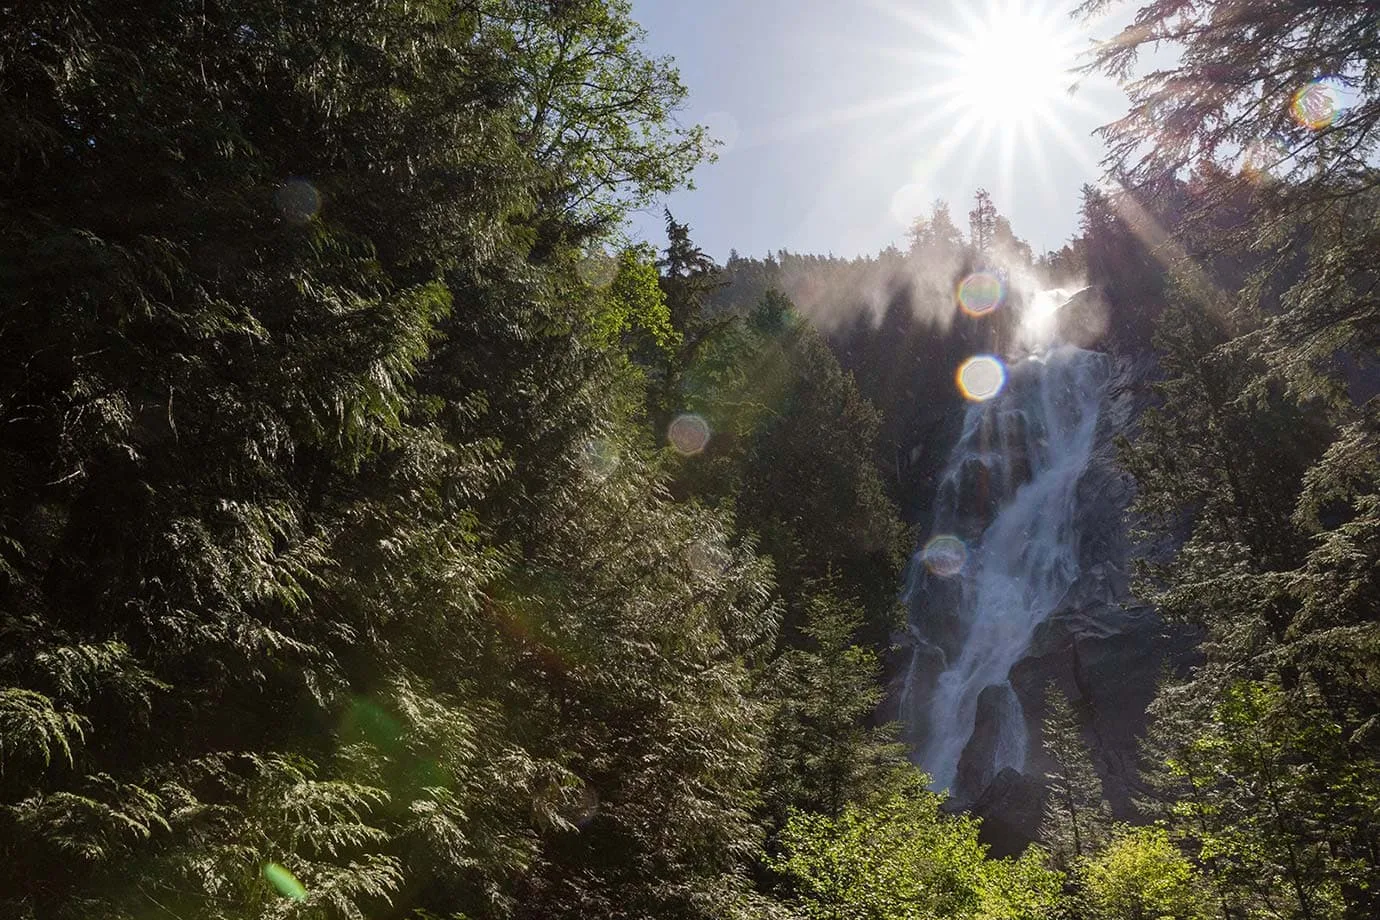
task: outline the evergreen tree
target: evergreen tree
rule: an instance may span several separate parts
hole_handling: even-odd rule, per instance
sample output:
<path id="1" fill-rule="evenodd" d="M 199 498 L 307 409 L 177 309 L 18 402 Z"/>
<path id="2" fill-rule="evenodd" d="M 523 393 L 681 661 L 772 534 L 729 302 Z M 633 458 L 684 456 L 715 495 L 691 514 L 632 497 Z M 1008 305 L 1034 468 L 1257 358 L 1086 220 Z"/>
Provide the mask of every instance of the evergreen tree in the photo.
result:
<path id="1" fill-rule="evenodd" d="M 1375 771 L 1378 753 L 1368 727 L 1377 703 L 1374 671 L 1358 663 L 1373 658 L 1374 634 L 1357 601 L 1372 613 L 1375 515 L 1374 420 L 1363 381 L 1380 345 L 1370 257 L 1377 216 L 1372 165 L 1377 104 L 1368 39 L 1380 20 L 1367 8 L 1301 2 L 1265 7 L 1209 2 L 1191 8 L 1156 1 L 1142 5 L 1130 29 L 1098 50 L 1095 66 L 1123 73 L 1148 40 L 1177 46 L 1178 62 L 1133 85 L 1131 113 L 1107 129 L 1118 171 L 1142 200 L 1175 185 L 1172 176 L 1191 170 L 1177 288 L 1194 292 L 1165 325 L 1166 385 L 1177 395 L 1136 439 L 1141 507 L 1155 512 L 1154 534 L 1189 534 L 1171 558 L 1162 557 L 1143 585 L 1171 613 L 1204 625 L 1206 662 L 1186 692 L 1213 707 L 1214 720 L 1193 739 L 1198 756 L 1218 778 L 1204 793 L 1214 820 L 1203 827 L 1238 900 L 1298 917 L 1363 917 L 1374 913 L 1375 822 L 1355 784 Z"/>
<path id="2" fill-rule="evenodd" d="M 891 787 L 899 773 L 910 769 L 902 746 L 896 741 L 895 725 L 875 727 L 868 724 L 882 699 L 881 668 L 876 653 L 854 642 L 864 622 L 861 609 L 836 597 L 826 588 L 811 596 L 802 631 L 814 647 L 787 650 L 772 664 L 771 675 L 777 708 L 769 728 L 763 784 L 767 814 L 779 830 L 791 809 L 838 818 L 847 804 L 869 801 Z"/>
<path id="3" fill-rule="evenodd" d="M 1066 873 L 1075 869 L 1080 860 L 1094 852 L 1106 839 L 1110 818 L 1108 807 L 1104 799 L 1101 780 L 1092 764 L 1090 750 L 1081 738 L 1081 724 L 1069 700 L 1058 688 L 1051 684 L 1045 694 L 1044 748 L 1054 767 L 1046 776 L 1046 793 L 1043 823 L 1040 830 L 1040 840 L 1048 850 L 1055 866 Z"/>
<path id="4" fill-rule="evenodd" d="M 908 232 L 910 255 L 915 258 L 942 258 L 942 254 L 956 254 L 964 242 L 960 231 L 953 221 L 948 204 L 942 200 L 936 200 L 931 207 L 931 214 L 929 218 L 917 217 Z"/>
<path id="5" fill-rule="evenodd" d="M 752 904 L 741 869 L 755 852 L 753 811 L 759 719 L 748 671 L 776 638 L 769 575 L 747 545 L 732 547 L 724 518 L 671 503 L 624 415 L 636 381 L 608 346 L 634 328 L 669 344 L 664 301 L 646 291 L 646 260 L 631 253 L 607 291 L 574 271 L 589 236 L 635 198 L 676 185 L 699 155 L 698 132 L 677 133 L 666 118 L 683 91 L 668 64 L 643 57 L 624 3 L 477 6 L 245 2 L 198 10 L 89 2 L 28 5 L 4 24 L 4 71 L 13 91 L 5 185 L 6 320 L 0 329 L 7 429 L 0 500 L 4 651 L 1 655 L 0 911 L 15 917 L 453 914 L 615 915 L 714 916 Z"/>
<path id="6" fill-rule="evenodd" d="M 977 189 L 974 207 L 969 213 L 969 241 L 974 250 L 981 256 L 989 253 L 996 241 L 998 222 L 998 213 L 989 193 L 984 189 Z"/>

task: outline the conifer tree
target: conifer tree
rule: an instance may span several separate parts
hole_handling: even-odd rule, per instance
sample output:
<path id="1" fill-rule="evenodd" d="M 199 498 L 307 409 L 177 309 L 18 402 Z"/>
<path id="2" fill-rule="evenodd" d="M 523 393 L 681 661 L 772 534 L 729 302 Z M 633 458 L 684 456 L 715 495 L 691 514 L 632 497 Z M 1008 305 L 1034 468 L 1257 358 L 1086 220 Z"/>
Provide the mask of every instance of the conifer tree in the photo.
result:
<path id="1" fill-rule="evenodd" d="M 748 896 L 739 870 L 752 850 L 757 718 L 747 670 L 775 635 L 768 574 L 746 544 L 731 548 L 723 519 L 673 506 L 620 413 L 628 400 L 609 332 L 634 322 L 655 330 L 656 300 L 597 288 L 574 272 L 575 255 L 630 199 L 676 185 L 701 151 L 698 131 L 680 134 L 666 119 L 683 91 L 668 63 L 643 57 L 624 3 L 477 5 L 233 2 L 198 10 L 92 2 L 29 4 L 3 25 L 3 68 L 14 97 L 5 163 L 6 320 L 0 325 L 6 437 L 0 511 L 3 651 L 0 655 L 0 912 L 14 917 L 455 914 L 615 915 L 629 904 L 654 915 L 713 916 Z"/>
<path id="2" fill-rule="evenodd" d="M 1090 750 L 1081 737 L 1081 723 L 1067 697 L 1052 683 L 1045 694 L 1044 747 L 1054 766 L 1046 776 L 1046 795 L 1040 839 L 1048 851 L 1055 866 L 1063 872 L 1072 871 L 1081 859 L 1090 854 L 1104 842 L 1109 828 L 1110 815 L 1103 794 L 1101 780 L 1092 764 Z"/>
<path id="3" fill-rule="evenodd" d="M 984 189 L 978 189 L 975 195 L 974 207 L 969 213 L 969 240 L 972 247 L 981 257 L 987 254 L 993 248 L 996 238 L 998 223 L 998 213 L 989 193 Z"/>
<path id="4" fill-rule="evenodd" d="M 1140 507 L 1165 512 L 1152 528 L 1157 535 L 1189 533 L 1177 552 L 1142 584 L 1168 611 L 1204 625 L 1206 662 L 1187 691 L 1215 707 L 1216 719 L 1194 742 L 1221 777 L 1211 788 L 1217 834 L 1236 843 L 1217 847 L 1243 866 L 1235 891 L 1256 903 L 1287 904 L 1295 915 L 1363 917 L 1374 913 L 1375 822 L 1356 794 L 1357 777 L 1373 776 L 1378 753 L 1368 727 L 1377 703 L 1374 670 L 1358 664 L 1373 657 L 1373 590 L 1376 471 L 1372 462 L 1375 422 L 1362 385 L 1378 349 L 1372 249 L 1377 213 L 1372 163 L 1379 103 L 1370 70 L 1377 17 L 1370 8 L 1303 2 L 1268 7 L 1214 2 L 1191 7 L 1153 1 L 1142 5 L 1127 31 L 1098 49 L 1093 66 L 1124 74 L 1148 41 L 1177 46 L 1178 62 L 1133 84 L 1131 113 L 1107 128 L 1115 171 L 1141 200 L 1163 192 L 1186 170 L 1193 172 L 1182 237 L 1190 244 L 1177 268 L 1193 305 L 1165 326 L 1166 385 L 1179 393 L 1139 436 Z M 1169 332 L 1207 325 L 1212 336 L 1186 349 Z M 1209 233 L 1226 215 L 1226 232 Z"/>
<path id="5" fill-rule="evenodd" d="M 764 779 L 765 809 L 779 830 L 791 808 L 838 818 L 847 804 L 867 801 L 887 790 L 899 773 L 909 769 L 903 748 L 896 740 L 895 725 L 874 726 L 869 724 L 882 698 L 881 669 L 876 653 L 856 641 L 864 620 L 856 604 L 837 598 L 826 585 L 810 597 L 802 631 L 813 647 L 786 650 L 772 665 L 772 684 L 777 707 L 769 728 Z"/>

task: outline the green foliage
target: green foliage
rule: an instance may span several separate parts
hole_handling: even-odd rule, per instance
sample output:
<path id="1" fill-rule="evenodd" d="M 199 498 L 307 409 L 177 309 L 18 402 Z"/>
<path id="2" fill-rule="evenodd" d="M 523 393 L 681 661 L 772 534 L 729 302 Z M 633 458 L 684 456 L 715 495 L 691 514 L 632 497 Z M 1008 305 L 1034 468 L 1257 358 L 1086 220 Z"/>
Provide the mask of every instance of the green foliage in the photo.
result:
<path id="1" fill-rule="evenodd" d="M 678 338 L 670 325 L 670 315 L 650 247 L 629 247 L 618 256 L 614 265 L 608 266 L 613 274 L 603 309 L 595 317 L 592 324 L 596 344 L 605 347 L 613 346 L 621 336 L 635 329 L 649 336 L 658 348 L 672 348 Z"/>
<path id="2" fill-rule="evenodd" d="M 517 65 L 516 138 L 543 174 L 539 200 L 542 211 L 583 231 L 613 228 L 628 209 L 644 206 L 657 195 L 682 186 L 691 170 L 708 156 L 711 143 L 703 126 L 681 127 L 673 117 L 687 94 L 670 58 L 650 58 L 641 50 L 645 32 L 631 18 L 629 0 L 578 0 L 555 7 L 518 0 L 493 0 L 478 5 L 482 16 L 495 30 L 495 44 L 513 54 Z"/>
<path id="3" fill-rule="evenodd" d="M 1367 917 L 1377 914 L 1377 814 L 1371 792 L 1380 759 L 1373 728 L 1380 690 L 1375 661 L 1376 502 L 1374 369 L 1379 341 L 1375 295 L 1374 128 L 1380 108 L 1370 47 L 1378 24 L 1373 10 L 1303 0 L 1265 6 L 1222 2 L 1190 4 L 1143 2 L 1122 34 L 1098 49 L 1091 66 L 1125 75 L 1148 43 L 1173 50 L 1176 62 L 1130 85 L 1131 112 L 1107 128 L 1113 168 L 1140 200 L 1162 211 L 1167 198 L 1179 197 L 1175 247 L 1161 247 L 1175 268 L 1171 298 L 1157 341 L 1165 372 L 1162 407 L 1147 419 L 1127 456 L 1140 484 L 1138 507 L 1158 548 L 1142 571 L 1141 592 L 1204 631 L 1204 664 L 1189 677 L 1167 685 L 1156 704 L 1156 812 L 1213 884 L 1216 906 L 1224 916 Z"/>
<path id="4" fill-rule="evenodd" d="M 1105 848 L 1081 864 L 1079 876 L 1092 917 L 1101 920 L 1193 920 L 1207 916 L 1191 863 L 1178 851 L 1163 828 L 1119 828 Z"/>
<path id="5" fill-rule="evenodd" d="M 775 560 L 778 583 L 788 599 L 808 598 L 815 579 L 832 578 L 841 594 L 859 599 L 865 609 L 864 641 L 884 647 L 897 623 L 896 589 L 905 559 L 908 536 L 874 462 L 881 420 L 817 331 L 804 322 L 788 299 L 773 290 L 747 309 L 706 319 L 704 303 L 696 299 L 686 335 L 704 334 L 679 377 L 679 407 L 704 417 L 713 434 L 705 452 L 676 462 L 677 492 L 734 508 L 740 529 L 757 535 L 760 549 Z M 804 612 L 798 600 L 788 611 L 787 634 L 792 636 Z M 685 282 L 665 281 L 672 292 L 684 293 Z"/>
<path id="6" fill-rule="evenodd" d="M 795 812 L 781 835 L 781 855 L 772 861 L 773 869 L 782 875 L 802 913 L 807 917 L 858 920 L 959 920 L 965 918 L 1025 920 L 1048 915 L 1059 887 L 1058 876 L 1040 867 L 1035 857 L 990 862 L 985 857 L 985 847 L 978 842 L 976 824 L 969 818 L 944 815 L 940 810 L 941 796 L 923 790 L 920 777 L 913 774 L 908 784 L 887 795 L 848 806 L 838 817 Z"/>
<path id="7" fill-rule="evenodd" d="M 83 741 L 86 720 L 74 713 L 57 709 L 49 698 L 40 693 L 20 688 L 6 688 L 0 691 L 0 730 L 3 734 L 3 759 L 0 763 L 8 762 L 9 770 L 14 771 L 17 761 L 21 764 L 26 760 L 41 760 L 43 768 L 51 765 L 54 753 L 60 753 L 70 766 L 73 759 L 73 747 Z"/>
<path id="8" fill-rule="evenodd" d="M 483 917 L 645 914 L 699 916 L 760 911 L 743 874 L 758 841 L 753 817 L 761 715 L 750 674 L 775 642 L 777 614 L 768 566 L 734 540 L 725 517 L 673 503 L 626 419 L 625 347 L 678 345 L 649 251 L 623 250 L 610 286 L 589 285 L 577 264 L 630 204 L 678 185 L 704 154 L 703 132 L 670 121 L 684 92 L 670 63 L 645 56 L 625 3 L 392 4 L 235 2 L 197 11 L 91 1 L 30 4 L 4 24 L 3 65 L 17 102 L 6 117 L 3 252 L 8 311 L 0 330 L 6 442 L 0 450 L 0 630 L 0 912 L 8 916 L 361 917 L 425 912 Z"/>

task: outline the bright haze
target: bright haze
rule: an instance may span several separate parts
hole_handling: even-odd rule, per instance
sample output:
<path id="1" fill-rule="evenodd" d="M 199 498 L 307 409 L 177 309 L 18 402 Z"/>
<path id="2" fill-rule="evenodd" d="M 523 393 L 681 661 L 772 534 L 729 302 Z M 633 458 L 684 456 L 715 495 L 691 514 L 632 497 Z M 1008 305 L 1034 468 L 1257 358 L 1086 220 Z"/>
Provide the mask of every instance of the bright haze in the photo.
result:
<path id="1" fill-rule="evenodd" d="M 673 195 L 667 202 L 679 220 L 690 222 L 701 247 L 722 261 L 731 248 L 755 256 L 779 249 L 847 256 L 873 253 L 892 243 L 902 244 L 907 226 L 937 198 L 949 200 L 956 221 L 963 225 L 975 188 L 985 187 L 1019 234 L 1038 251 L 1060 247 L 1075 230 L 1079 188 L 1098 179 L 1102 147 L 1091 132 L 1117 115 L 1125 99 L 1103 79 L 1086 79 L 1070 94 L 1076 75 L 1069 73 L 1092 38 L 1115 34 L 1108 24 L 1074 22 L 1063 0 L 749 0 L 634 0 L 634 13 L 647 29 L 650 49 L 676 58 L 691 95 L 681 120 L 706 124 L 722 142 L 718 161 L 697 171 L 695 191 Z M 639 215 L 634 235 L 660 240 L 660 208 Z"/>

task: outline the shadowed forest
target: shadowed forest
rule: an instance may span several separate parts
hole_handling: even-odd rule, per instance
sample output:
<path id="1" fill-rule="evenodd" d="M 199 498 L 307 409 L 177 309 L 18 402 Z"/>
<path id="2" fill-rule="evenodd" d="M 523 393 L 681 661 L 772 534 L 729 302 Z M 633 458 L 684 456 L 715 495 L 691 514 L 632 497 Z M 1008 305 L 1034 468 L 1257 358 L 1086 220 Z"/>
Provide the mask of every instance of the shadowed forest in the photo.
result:
<path id="1" fill-rule="evenodd" d="M 715 262 L 671 211 L 654 244 L 628 238 L 628 214 L 655 206 L 714 156 L 714 138 L 678 117 L 689 95 L 671 59 L 652 56 L 625 0 L 31 0 L 0 6 L 0 910 L 4 918 L 427 920 L 1047 920 L 1376 920 L 1380 909 L 1380 11 L 1368 3 L 1139 0 L 1126 31 L 1089 51 L 1085 68 L 1126 80 L 1129 110 L 1105 128 L 1107 179 L 1084 188 L 1077 235 L 1058 251 L 1034 253 L 989 194 L 932 206 L 893 248 L 856 260 L 786 252 Z M 928 678 L 913 639 L 969 548 L 933 540 L 954 444 L 1023 360 L 1043 360 L 1027 319 L 1046 290 L 1064 291 L 1049 336 L 1143 370 L 1136 411 L 1102 433 L 1134 495 L 1113 516 L 1131 548 L 1135 607 L 1186 651 L 1145 659 L 1156 689 L 1123 719 L 1136 752 L 1111 764 L 1097 695 L 1070 679 L 1042 685 L 1035 747 L 1009 775 L 958 764 L 974 795 L 946 796 L 916 764 L 934 724 L 912 719 L 905 694 Z M 1024 791 L 997 808 L 976 792 L 1021 773 Z M 1163 70 L 1138 71 L 1137 52 L 1177 47 Z M 976 355 L 1002 371 L 991 385 L 965 373 Z"/>

